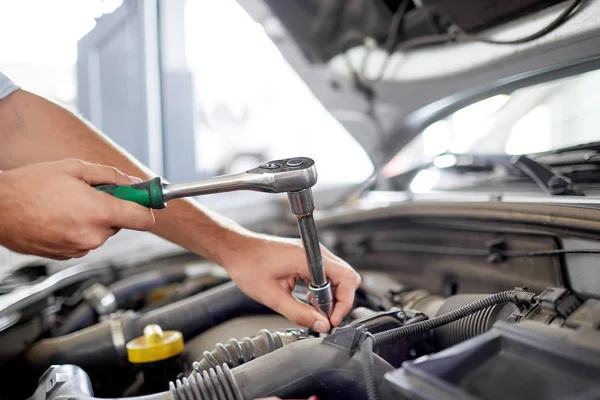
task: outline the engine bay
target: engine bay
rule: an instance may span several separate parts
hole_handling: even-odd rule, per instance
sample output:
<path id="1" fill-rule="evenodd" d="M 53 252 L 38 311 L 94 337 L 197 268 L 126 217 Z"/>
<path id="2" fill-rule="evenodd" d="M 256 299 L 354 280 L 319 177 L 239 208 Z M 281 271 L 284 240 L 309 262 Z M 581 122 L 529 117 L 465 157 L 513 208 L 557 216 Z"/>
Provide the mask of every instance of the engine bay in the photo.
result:
<path id="1" fill-rule="evenodd" d="M 432 285 L 438 278 L 430 268 L 431 261 L 423 261 L 420 270 L 432 275 L 428 284 L 421 275 L 422 286 L 414 285 L 415 279 L 407 274 L 407 283 L 399 280 L 403 269 L 392 272 L 365 254 L 372 253 L 381 258 L 385 240 L 372 234 L 369 252 L 362 252 L 361 258 L 346 252 L 345 257 L 355 262 L 364 282 L 356 293 L 354 308 L 344 320 L 327 335 L 295 325 L 243 294 L 219 267 L 188 253 L 131 266 L 99 264 L 70 267 L 46 278 L 43 266 L 31 266 L 15 271 L 3 282 L 0 366 L 4 383 L 0 388 L 0 398 L 42 400 L 108 398 L 165 399 L 250 399 L 274 396 L 281 398 L 367 399 L 408 398 L 412 399 L 599 398 L 597 379 L 600 374 L 600 301 L 595 296 L 581 295 L 561 285 L 538 287 L 550 283 L 543 280 L 544 262 L 540 258 L 538 284 L 532 288 L 510 287 L 498 292 L 474 292 L 459 271 L 455 275 L 454 285 L 464 284 L 467 290 L 433 291 L 433 287 L 449 288 L 447 284 Z M 504 279 L 511 276 L 510 265 L 488 258 L 484 261 L 494 269 L 505 268 Z M 307 286 L 299 282 L 294 292 L 298 300 L 306 302 Z M 349 234 L 336 250 L 345 254 L 344 247 L 358 239 Z M 508 284 L 487 276 L 489 288 Z M 531 247 L 534 239 L 523 237 L 519 243 Z M 524 269 L 523 281 L 533 280 Z M 373 267 L 360 269 L 366 259 Z M 464 245 L 470 239 L 467 234 L 461 238 Z M 443 264 L 440 254 L 435 261 Z M 508 237 L 509 247 L 515 238 Z"/>
<path id="2" fill-rule="evenodd" d="M 142 205 L 161 209 L 169 199 L 235 190 L 288 193 L 288 203 L 276 201 L 265 215 L 243 202 L 240 213 L 252 216 L 255 232 L 303 239 L 311 282 L 297 281 L 293 297 L 331 315 L 335 289 L 324 272 L 319 242 L 353 266 L 362 278 L 352 308 L 339 325 L 324 334 L 296 324 L 247 296 L 219 266 L 188 252 L 136 258 L 151 246 L 129 247 L 125 238 L 115 258 L 53 267 L 40 261 L 5 273 L 0 262 L 0 399 L 63 400 L 123 399 L 144 400 L 357 399 L 467 400 L 600 399 L 600 223 L 597 169 L 600 145 L 581 141 L 595 138 L 595 99 L 585 100 L 597 81 L 586 74 L 598 69 L 598 7 L 578 0 L 468 1 L 460 6 L 437 0 L 373 2 L 369 0 L 284 2 L 240 1 L 217 23 L 236 33 L 230 44 L 216 29 L 187 47 L 178 29 L 184 25 L 184 8 L 174 2 L 124 2 L 114 15 L 95 19 L 97 26 L 77 44 L 77 110 L 98 127 L 132 126 L 109 134 L 116 142 L 129 143 L 137 131 L 153 153 L 140 159 L 165 160 L 165 175 L 195 171 L 190 179 L 213 174 L 211 159 L 227 172 L 248 159 L 267 159 L 267 153 L 248 154 L 260 143 L 245 133 L 249 122 L 301 149 L 292 130 L 283 135 L 273 116 L 281 113 L 284 128 L 302 126 L 297 135 L 307 145 L 330 128 L 299 107 L 293 107 L 293 120 L 270 106 L 277 103 L 276 87 L 295 100 L 296 95 L 284 85 L 267 83 L 280 74 L 249 65 L 260 53 L 249 50 L 234 12 L 246 10 L 246 24 L 260 34 L 279 61 L 288 61 L 320 103 L 362 149 L 374 174 L 348 189 L 339 172 L 357 161 L 338 139 L 318 144 L 336 177 L 321 193 L 328 201 L 313 201 L 311 188 L 317 181 L 315 166 L 299 158 L 272 160 L 244 173 L 190 183 L 164 183 L 157 177 L 136 187 L 135 198 L 144 187 Z M 224 87 L 208 66 L 212 58 L 226 83 L 265 81 L 265 91 L 249 84 L 247 89 L 269 103 L 234 95 L 244 110 L 205 89 Z M 217 143 L 222 123 L 231 119 L 252 145 L 240 139 L 234 150 L 224 139 L 223 157 L 210 146 L 195 146 L 195 123 Z M 196 72 L 175 68 L 170 61 L 188 59 L 181 51 L 189 46 L 202 55 L 215 47 L 247 58 L 202 57 Z M 499 96 L 505 113 L 465 119 L 464 110 Z M 530 150 L 540 123 L 519 125 L 530 113 L 549 125 L 544 146 Z M 147 107 L 131 108 L 132 100 L 111 87 L 150 98 Z M 508 151 L 515 126 L 526 127 L 515 142 L 527 150 Z M 424 155 L 405 165 L 400 148 Z M 257 265 L 281 261 L 266 249 Z M 255 124 L 254 110 L 266 110 L 265 125 Z M 462 111 L 466 135 L 461 135 L 454 116 Z M 564 112 L 564 121 L 553 120 L 549 110 L 553 107 Z M 95 186 L 114 196 L 116 185 Z M 435 178 L 419 189 L 418 176 Z M 160 126 L 160 140 L 153 136 L 152 121 Z M 301 178 L 293 186 L 281 173 Z M 431 147 L 441 158 L 426 160 Z M 455 157 L 451 164 L 439 163 L 445 155 Z M 568 111 L 570 102 L 586 106 Z M 451 142 L 462 143 L 455 156 Z M 196 81 L 207 85 L 196 93 Z M 96 78 L 94 64 L 104 72 Z M 328 293 L 315 301 L 315 292 Z M 439 134 L 428 128 L 445 127 Z M 303 124 L 314 119 L 316 128 Z M 571 80 L 577 73 L 586 80 Z M 527 92 L 531 84 L 541 90 Z"/>
<path id="3" fill-rule="evenodd" d="M 0 372 L 6 384 L 0 385 L 0 398 L 42 400 L 112 398 L 195 400 L 204 399 L 256 399 L 274 396 L 283 399 L 301 399 L 316 395 L 320 399 L 599 399 L 597 378 L 600 374 L 600 291 L 597 281 L 597 222 L 595 210 L 557 205 L 443 203 L 400 203 L 378 208 L 356 209 L 318 217 L 324 245 L 351 264 L 362 277 L 351 312 L 326 335 L 298 326 L 242 293 L 222 268 L 187 251 L 136 261 L 82 263 L 51 273 L 46 265 L 31 265 L 14 271 L 2 279 L 0 302 Z M 300 280 L 292 293 L 299 302 L 309 303 L 308 283 Z M 278 225 L 268 233 L 291 237 L 296 228 L 293 223 Z"/>

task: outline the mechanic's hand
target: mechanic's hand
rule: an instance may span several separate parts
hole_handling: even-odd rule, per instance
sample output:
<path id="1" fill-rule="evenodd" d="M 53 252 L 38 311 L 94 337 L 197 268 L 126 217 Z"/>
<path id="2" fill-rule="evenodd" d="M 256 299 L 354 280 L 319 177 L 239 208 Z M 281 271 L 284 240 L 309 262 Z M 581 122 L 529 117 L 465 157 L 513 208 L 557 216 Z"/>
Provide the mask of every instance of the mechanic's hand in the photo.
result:
<path id="1" fill-rule="evenodd" d="M 81 257 L 101 245 L 121 228 L 149 231 L 154 225 L 154 217 L 150 209 L 128 201 L 123 201 L 96 190 L 89 185 L 108 184 L 128 185 L 142 181 L 137 178 L 130 177 L 111 167 L 88 163 L 80 160 L 69 159 L 64 161 L 33 164 L 0 173 L 0 244 L 16 252 L 62 260 Z"/>
<path id="2" fill-rule="evenodd" d="M 297 300 L 290 294 L 299 278 L 309 280 L 309 275 L 306 255 L 301 241 L 271 237 L 255 237 L 248 239 L 236 249 L 225 267 L 240 289 L 253 299 L 271 308 L 297 324 L 324 333 L 330 331 L 330 321 L 311 306 Z M 331 319 L 331 324 L 337 326 L 350 310 L 353 304 L 355 291 L 361 282 L 360 276 L 345 262 L 322 246 L 321 248 L 326 274 L 334 287 L 335 303 Z"/>

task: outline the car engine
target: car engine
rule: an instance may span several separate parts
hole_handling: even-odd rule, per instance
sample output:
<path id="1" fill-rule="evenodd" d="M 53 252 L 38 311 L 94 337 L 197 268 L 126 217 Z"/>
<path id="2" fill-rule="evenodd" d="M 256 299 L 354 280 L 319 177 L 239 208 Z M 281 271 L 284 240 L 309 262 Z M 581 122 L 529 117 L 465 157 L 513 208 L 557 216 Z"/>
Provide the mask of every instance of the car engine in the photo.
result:
<path id="1" fill-rule="evenodd" d="M 427 289 L 426 279 L 422 288 L 399 281 L 398 275 L 382 268 L 358 269 L 363 278 L 351 313 L 328 334 L 320 334 L 292 323 L 243 294 L 221 268 L 190 254 L 182 254 L 131 265 L 98 263 L 76 265 L 49 275 L 45 265 L 31 265 L 13 272 L 3 280 L 0 299 L 0 398 L 43 400 L 113 398 L 197 400 L 204 399 L 306 398 L 315 394 L 321 399 L 405 399 L 598 398 L 600 394 L 597 378 L 600 374 L 600 299 L 580 295 L 561 285 L 540 288 L 508 287 L 501 292 L 437 293 Z M 307 302 L 307 286 L 299 282 L 294 292 L 298 300 Z"/>

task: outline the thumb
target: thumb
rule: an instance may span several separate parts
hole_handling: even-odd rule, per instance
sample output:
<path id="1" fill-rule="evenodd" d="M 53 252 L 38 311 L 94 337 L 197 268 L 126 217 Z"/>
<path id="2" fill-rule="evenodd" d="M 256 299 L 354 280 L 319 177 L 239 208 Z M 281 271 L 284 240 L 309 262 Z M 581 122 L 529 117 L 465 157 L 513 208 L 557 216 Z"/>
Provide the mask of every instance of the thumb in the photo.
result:
<path id="1" fill-rule="evenodd" d="M 330 324 L 327 319 L 312 307 L 296 299 L 288 292 L 283 290 L 278 292 L 272 297 L 273 305 L 267 305 L 294 323 L 298 325 L 310 328 L 318 332 L 325 333 L 329 332 L 330 328 Z"/>

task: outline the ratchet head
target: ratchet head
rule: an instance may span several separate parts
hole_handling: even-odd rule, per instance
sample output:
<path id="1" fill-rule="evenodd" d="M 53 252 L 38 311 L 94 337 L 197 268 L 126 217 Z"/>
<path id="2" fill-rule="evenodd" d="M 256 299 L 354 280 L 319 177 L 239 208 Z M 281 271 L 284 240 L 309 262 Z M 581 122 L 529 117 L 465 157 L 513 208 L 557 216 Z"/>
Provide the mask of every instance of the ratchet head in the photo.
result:
<path id="1" fill-rule="evenodd" d="M 256 182 L 262 183 L 262 190 L 273 193 L 296 192 L 308 189 L 315 185 L 317 181 L 317 173 L 314 161 L 312 159 L 304 157 L 299 157 L 287 159 L 275 160 L 263 163 L 257 167 L 245 172 L 251 176 L 256 176 Z"/>

